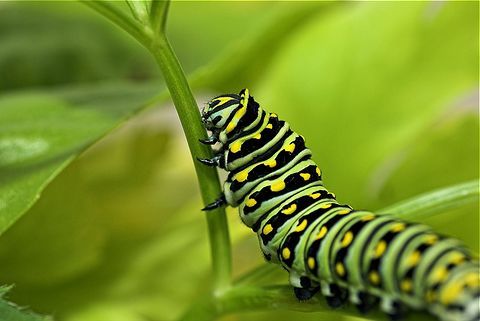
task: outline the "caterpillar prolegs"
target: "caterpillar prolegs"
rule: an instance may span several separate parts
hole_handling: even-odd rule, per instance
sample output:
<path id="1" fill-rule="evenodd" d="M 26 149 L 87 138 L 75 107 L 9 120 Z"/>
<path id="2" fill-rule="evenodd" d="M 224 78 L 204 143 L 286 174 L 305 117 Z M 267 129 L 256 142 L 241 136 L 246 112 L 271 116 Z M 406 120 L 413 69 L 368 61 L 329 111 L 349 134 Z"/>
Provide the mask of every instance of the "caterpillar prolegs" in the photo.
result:
<path id="1" fill-rule="evenodd" d="M 212 99 L 202 111 L 202 122 L 211 135 L 201 143 L 212 145 L 219 142 L 221 146 L 212 159 L 198 159 L 204 164 L 225 169 L 229 173 L 224 185 L 224 194 L 204 210 L 209 210 L 226 204 L 239 208 L 240 217 L 245 224 L 258 234 L 261 250 L 267 260 L 281 265 L 290 273 L 290 282 L 298 299 L 307 300 L 320 290 L 331 306 L 338 306 L 348 300 L 364 312 L 377 303 L 384 312 L 396 319 L 409 309 L 425 309 L 443 321 L 474 321 L 480 319 L 480 286 L 479 263 L 458 240 L 438 235 L 425 225 L 408 223 L 391 216 L 357 210 L 336 201 L 335 195 L 323 187 L 321 170 L 312 159 L 311 151 L 306 147 L 304 138 L 292 130 L 287 122 L 280 120 L 276 114 L 267 112 L 252 97 L 246 88 L 238 94 L 225 94 Z"/>

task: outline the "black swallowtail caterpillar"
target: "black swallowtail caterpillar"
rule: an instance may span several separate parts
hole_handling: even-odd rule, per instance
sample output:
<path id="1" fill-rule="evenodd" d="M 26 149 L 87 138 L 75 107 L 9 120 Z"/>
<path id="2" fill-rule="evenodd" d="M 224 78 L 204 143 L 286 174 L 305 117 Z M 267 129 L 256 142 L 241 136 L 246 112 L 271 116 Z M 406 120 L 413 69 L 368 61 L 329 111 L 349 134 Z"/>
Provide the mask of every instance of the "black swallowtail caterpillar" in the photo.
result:
<path id="1" fill-rule="evenodd" d="M 290 273 L 290 282 L 298 299 L 307 300 L 320 290 L 330 305 L 336 307 L 349 300 L 363 313 L 379 301 L 382 310 L 396 320 L 408 309 L 425 309 L 442 320 L 454 321 L 472 321 L 480 319 L 480 286 L 479 263 L 458 240 L 436 234 L 426 225 L 408 223 L 387 215 L 377 215 L 367 211 L 354 210 L 349 206 L 338 203 L 334 195 L 323 186 L 320 169 L 312 159 L 303 137 L 292 130 L 288 123 L 261 108 L 245 88 L 238 94 L 225 94 L 212 99 L 202 111 L 202 122 L 211 135 L 201 143 L 212 145 L 219 142 L 221 146 L 212 159 L 198 159 L 204 164 L 225 169 L 229 174 L 225 182 L 223 196 L 203 209 L 208 210 L 227 204 L 239 208 L 241 220 L 257 233 L 261 249 L 267 260 L 281 265 Z"/>

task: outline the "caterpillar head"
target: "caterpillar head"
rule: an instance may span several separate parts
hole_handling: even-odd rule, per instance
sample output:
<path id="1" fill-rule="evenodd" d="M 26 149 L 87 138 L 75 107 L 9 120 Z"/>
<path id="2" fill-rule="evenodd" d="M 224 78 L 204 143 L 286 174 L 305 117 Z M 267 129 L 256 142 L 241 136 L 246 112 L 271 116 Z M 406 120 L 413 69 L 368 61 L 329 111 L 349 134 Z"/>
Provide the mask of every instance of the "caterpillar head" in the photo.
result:
<path id="1" fill-rule="evenodd" d="M 206 129 L 215 132 L 219 132 L 226 128 L 234 115 L 241 108 L 246 108 L 249 96 L 248 89 L 244 89 L 238 94 L 228 94 L 217 96 L 208 102 L 202 111 L 202 121 Z"/>

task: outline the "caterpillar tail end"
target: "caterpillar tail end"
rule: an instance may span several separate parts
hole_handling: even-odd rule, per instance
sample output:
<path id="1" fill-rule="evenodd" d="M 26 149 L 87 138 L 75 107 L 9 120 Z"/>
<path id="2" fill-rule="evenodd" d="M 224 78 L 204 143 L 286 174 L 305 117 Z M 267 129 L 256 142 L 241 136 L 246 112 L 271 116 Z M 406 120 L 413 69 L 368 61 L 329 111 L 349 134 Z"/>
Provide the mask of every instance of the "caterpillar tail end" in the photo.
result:
<path id="1" fill-rule="evenodd" d="M 441 321 L 480 321 L 480 272 L 478 262 L 468 262 L 463 267 L 459 267 L 457 271 L 453 271 L 452 275 L 447 282 L 443 284 L 437 296 L 430 309 L 432 314 L 436 315 Z"/>

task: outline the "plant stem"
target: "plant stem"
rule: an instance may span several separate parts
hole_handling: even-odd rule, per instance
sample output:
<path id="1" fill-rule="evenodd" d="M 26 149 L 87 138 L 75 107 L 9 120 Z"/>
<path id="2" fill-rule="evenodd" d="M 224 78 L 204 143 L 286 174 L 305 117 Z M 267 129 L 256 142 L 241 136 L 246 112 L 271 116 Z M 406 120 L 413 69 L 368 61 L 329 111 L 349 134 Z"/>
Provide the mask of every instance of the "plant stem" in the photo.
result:
<path id="1" fill-rule="evenodd" d="M 164 32 L 166 25 L 167 16 L 170 3 L 170 1 L 160 0 L 152 0 L 150 8 L 150 24 L 155 35 L 161 31 Z"/>
<path id="2" fill-rule="evenodd" d="M 195 157 L 212 157 L 211 148 L 199 143 L 198 139 L 205 137 L 206 132 L 201 123 L 199 111 L 185 76 L 179 63 L 167 39 L 159 36 L 150 49 L 161 69 L 185 133 L 198 178 L 203 201 L 207 204 L 218 198 L 222 192 L 216 170 L 205 166 L 196 161 Z M 230 242 L 226 214 L 223 208 L 206 213 L 209 232 L 214 278 L 214 293 L 222 293 L 230 287 L 231 277 L 231 263 Z"/>
<path id="3" fill-rule="evenodd" d="M 150 41 L 152 32 L 150 28 L 133 19 L 115 6 L 112 2 L 107 1 L 89 0 L 78 0 L 80 1 L 105 17 L 124 30 L 143 45 L 147 46 Z"/>
<path id="4" fill-rule="evenodd" d="M 150 25 L 142 24 L 137 20 L 132 19 L 110 2 L 94 0 L 90 1 L 80 0 L 110 20 L 130 34 L 153 54 L 161 70 L 181 122 L 194 164 L 204 204 L 208 204 L 218 198 L 222 193 L 216 169 L 207 167 L 197 162 L 196 157 L 213 157 L 211 148 L 200 143 L 198 139 L 206 137 L 206 132 L 202 125 L 198 108 L 185 75 L 165 35 L 165 27 L 169 1 L 152 1 L 150 9 Z M 213 290 L 215 295 L 220 295 L 231 287 L 231 260 L 230 239 L 225 210 L 221 208 L 206 213 L 209 235 L 214 279 Z"/>

